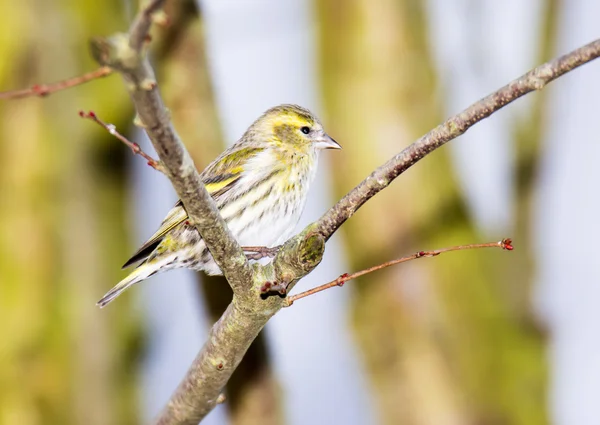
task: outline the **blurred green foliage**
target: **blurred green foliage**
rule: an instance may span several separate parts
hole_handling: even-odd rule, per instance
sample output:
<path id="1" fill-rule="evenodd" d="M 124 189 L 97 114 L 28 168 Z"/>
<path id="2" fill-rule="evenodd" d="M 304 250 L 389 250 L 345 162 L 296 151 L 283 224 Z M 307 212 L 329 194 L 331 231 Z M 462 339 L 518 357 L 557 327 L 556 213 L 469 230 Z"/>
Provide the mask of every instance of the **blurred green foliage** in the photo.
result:
<path id="1" fill-rule="evenodd" d="M 126 128 L 133 112 L 119 78 L 111 77 L 74 89 L 57 93 L 45 99 L 33 98 L 0 102 L 0 324 L 0 424 L 79 424 L 136 423 L 138 416 L 136 392 L 141 336 L 139 322 L 126 301 L 115 307 L 117 314 L 107 315 L 91 307 L 108 286 L 121 277 L 117 266 L 130 249 L 127 235 L 131 227 L 125 220 L 126 199 L 124 157 L 129 153 L 98 127 L 77 117 L 79 109 L 94 109 L 105 119 Z M 68 1 L 52 2 L 25 0 L 4 3 L 0 27 L 0 85 L 3 89 L 20 88 L 75 76 L 96 68 L 87 51 L 87 40 L 92 36 L 118 30 L 126 25 L 121 2 Z"/>
<path id="2" fill-rule="evenodd" d="M 518 255 L 486 251 L 466 252 L 411 263 L 361 278 L 355 295 L 353 323 L 384 423 L 426 425 L 439 423 L 539 425 L 547 423 L 546 394 L 547 370 L 543 336 L 530 315 L 529 298 L 532 264 L 527 245 L 527 226 L 517 226 Z M 424 3 L 416 0 L 350 0 L 323 0 L 319 4 L 322 73 L 328 125 L 339 140 L 344 141 L 344 155 L 333 158 L 338 195 L 342 195 L 377 166 L 442 121 L 441 91 L 431 57 Z M 483 241 L 469 216 L 446 149 L 440 149 L 406 173 L 395 184 L 364 206 L 342 229 L 353 271 L 419 250 Z M 519 152 L 525 152 L 531 166 L 535 165 L 541 115 L 538 103 L 533 114 L 514 125 L 531 137 L 519 140 Z M 554 2 L 546 1 L 545 43 L 551 43 Z M 518 223 L 525 223 L 532 179 L 519 202 Z"/>

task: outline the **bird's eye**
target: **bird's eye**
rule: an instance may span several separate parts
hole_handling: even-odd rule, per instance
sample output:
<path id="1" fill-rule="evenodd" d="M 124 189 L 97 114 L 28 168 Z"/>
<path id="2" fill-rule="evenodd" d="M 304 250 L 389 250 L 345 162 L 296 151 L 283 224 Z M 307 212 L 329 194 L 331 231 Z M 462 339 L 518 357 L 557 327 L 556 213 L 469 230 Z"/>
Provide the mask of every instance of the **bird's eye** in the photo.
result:
<path id="1" fill-rule="evenodd" d="M 305 126 L 300 129 L 302 133 L 307 134 L 311 133 L 310 132 L 310 128 L 306 126 Z"/>

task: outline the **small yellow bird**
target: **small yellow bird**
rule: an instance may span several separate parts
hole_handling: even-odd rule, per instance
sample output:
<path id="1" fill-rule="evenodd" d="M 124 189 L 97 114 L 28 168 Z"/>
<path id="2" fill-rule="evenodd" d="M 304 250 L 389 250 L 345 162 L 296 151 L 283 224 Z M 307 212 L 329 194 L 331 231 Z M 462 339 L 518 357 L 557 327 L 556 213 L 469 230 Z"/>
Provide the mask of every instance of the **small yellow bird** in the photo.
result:
<path id="1" fill-rule="evenodd" d="M 309 188 L 314 179 L 320 151 L 324 149 L 341 149 L 340 145 L 326 134 L 318 118 L 306 109 L 296 105 L 285 104 L 269 109 L 252 124 L 240 139 L 212 162 L 201 174 L 202 179 L 230 230 L 241 246 L 256 246 L 273 247 L 281 244 L 291 237 L 305 205 Z M 107 293 L 97 304 L 104 307 L 129 287 L 157 273 L 180 267 L 203 271 L 210 275 L 222 274 L 212 257 L 196 228 L 187 222 L 188 216 L 180 200 L 166 217 L 159 228 L 125 264 L 124 268 L 140 262 L 136 269 Z"/>

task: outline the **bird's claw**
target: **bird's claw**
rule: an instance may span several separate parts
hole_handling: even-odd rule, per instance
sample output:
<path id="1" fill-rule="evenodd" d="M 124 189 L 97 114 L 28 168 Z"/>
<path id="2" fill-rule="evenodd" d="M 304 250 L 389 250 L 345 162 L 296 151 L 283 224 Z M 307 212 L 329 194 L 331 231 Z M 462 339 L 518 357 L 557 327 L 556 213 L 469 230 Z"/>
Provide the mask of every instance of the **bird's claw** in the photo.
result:
<path id="1" fill-rule="evenodd" d="M 275 257 L 281 247 L 281 245 L 278 246 L 269 248 L 270 247 L 258 246 L 254 246 L 242 247 L 243 251 L 244 251 L 247 258 L 251 260 L 259 260 L 266 257 L 271 258 Z"/>
<path id="2" fill-rule="evenodd" d="M 287 288 L 288 284 L 284 282 L 285 283 L 272 282 L 266 281 L 260 289 L 261 293 L 261 298 L 266 299 L 270 296 L 277 295 L 281 298 L 285 298 L 287 294 Z"/>

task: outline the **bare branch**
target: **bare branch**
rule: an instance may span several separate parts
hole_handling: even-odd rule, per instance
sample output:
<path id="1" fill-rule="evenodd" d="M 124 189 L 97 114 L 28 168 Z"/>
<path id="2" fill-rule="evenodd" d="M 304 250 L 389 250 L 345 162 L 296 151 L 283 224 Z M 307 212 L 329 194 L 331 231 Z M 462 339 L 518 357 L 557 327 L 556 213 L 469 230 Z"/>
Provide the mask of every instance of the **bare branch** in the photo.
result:
<path id="1" fill-rule="evenodd" d="M 284 299 L 273 297 L 265 300 L 261 299 L 259 284 L 255 284 L 251 289 L 252 296 L 242 299 L 234 295 L 233 299 L 225 312 L 213 326 L 205 344 L 190 367 L 184 378 L 172 396 L 155 423 L 159 425 L 196 425 L 220 402 L 222 393 L 234 370 L 241 361 L 249 346 L 271 317 L 284 307 Z M 290 287 L 318 265 L 324 251 L 324 238 L 318 234 L 303 233 L 290 240 L 280 249 L 271 267 L 255 267 L 256 278 L 255 282 L 275 281 L 279 282 L 288 281 Z"/>
<path id="2" fill-rule="evenodd" d="M 322 216 L 316 224 L 319 232 L 327 239 L 367 201 L 389 185 L 393 180 L 425 156 L 449 141 L 454 139 L 466 132 L 469 128 L 515 100 L 533 91 L 543 89 L 547 84 L 568 72 L 593 60 L 600 56 L 600 40 L 596 40 L 563 56 L 539 66 L 524 75 L 470 106 L 460 113 L 448 119 L 443 123 L 422 137 L 378 168 Z"/>
<path id="3" fill-rule="evenodd" d="M 287 297 L 285 303 L 285 307 L 291 306 L 295 301 L 320 292 L 337 286 L 341 287 L 348 281 L 378 270 L 420 258 L 433 257 L 448 252 L 473 249 L 488 248 L 501 248 L 510 251 L 514 249 L 511 239 L 507 238 L 500 241 L 487 243 L 464 245 L 455 246 L 431 251 L 420 251 L 408 256 L 393 260 L 350 274 L 346 273 L 341 275 L 336 279 L 301 293 Z"/>
<path id="4" fill-rule="evenodd" d="M 53 93 L 69 88 L 77 86 L 90 81 L 110 75 L 112 71 L 108 66 L 102 66 L 96 70 L 82 75 L 54 83 L 48 84 L 38 84 L 34 85 L 29 88 L 9 91 L 4 92 L 0 92 L 0 99 L 18 99 L 35 96 L 44 97 L 48 96 Z"/>
<path id="5" fill-rule="evenodd" d="M 146 131 L 164 167 L 166 173 L 183 203 L 191 221 L 201 234 L 215 261 L 224 274 L 236 295 L 247 298 L 252 282 L 252 272 L 241 248 L 228 229 L 213 200 L 206 190 L 190 155 L 172 125 L 169 113 L 165 106 L 158 89 L 153 70 L 146 56 L 143 48 L 148 38 L 148 32 L 155 16 L 164 4 L 164 0 L 152 0 L 138 14 L 131 26 L 129 34 L 117 34 L 109 38 L 92 40 L 91 46 L 93 56 L 101 65 L 109 66 L 122 75 L 143 127 Z"/>
<path id="6" fill-rule="evenodd" d="M 262 302 L 259 298 L 267 283 L 271 283 L 271 288 L 291 290 L 296 282 L 309 273 L 318 265 L 322 257 L 325 242 L 357 209 L 378 192 L 388 186 L 393 179 L 427 154 L 463 133 L 471 126 L 517 98 L 533 90 L 540 89 L 550 81 L 600 55 L 600 40 L 535 69 L 526 75 L 472 106 L 435 129 L 378 169 L 326 213 L 321 219 L 305 228 L 302 233 L 287 241 L 279 251 L 271 267 L 255 267 L 255 276 L 250 295 L 242 302 L 234 294 L 234 299 L 222 317 L 213 327 L 206 343 L 156 422 L 161 425 L 182 424 L 197 424 L 212 409 L 235 368 L 248 348 L 249 344 L 272 316 L 284 306 L 284 300 L 278 297 L 270 297 Z M 227 359 L 227 363 L 221 363 L 219 359 Z"/>
<path id="7" fill-rule="evenodd" d="M 229 379 L 243 357 L 238 354 L 245 353 L 271 315 L 269 310 L 265 311 L 266 319 L 248 315 L 243 306 L 235 300 L 228 307 L 219 320 L 213 326 L 205 344 L 187 372 L 184 379 L 155 423 L 159 425 L 196 425 L 218 404 L 223 402 L 223 395 L 224 385 Z M 232 328 L 231 323 L 237 324 Z"/>
<path id="8" fill-rule="evenodd" d="M 149 40 L 149 32 L 152 24 L 158 21 L 164 24 L 164 13 L 162 9 L 166 0 L 148 0 L 146 5 L 141 9 L 130 27 L 129 34 L 129 46 L 135 51 L 139 53 Z"/>
<path id="9" fill-rule="evenodd" d="M 106 39 L 95 39 L 92 44 L 92 54 L 103 65 L 109 66 L 122 74 L 143 126 L 146 130 L 173 185 L 184 204 L 192 222 L 196 225 L 217 263 L 227 278 L 234 291 L 233 300 L 221 318 L 212 328 L 208 339 L 158 419 L 158 424 L 197 424 L 222 398 L 223 389 L 251 343 L 270 318 L 284 306 L 284 300 L 275 296 L 261 301 L 261 288 L 267 283 L 289 290 L 303 277 L 314 269 L 321 261 L 326 241 L 357 209 L 378 192 L 388 186 L 393 179 L 426 155 L 464 132 L 471 126 L 517 98 L 533 90 L 539 89 L 552 80 L 600 55 L 600 40 L 535 69 L 529 73 L 450 119 L 383 165 L 339 202 L 318 221 L 284 244 L 271 264 L 263 267 L 255 263 L 251 269 L 241 248 L 233 238 L 201 181 L 189 154 L 176 134 L 158 90 L 153 71 L 144 53 L 150 27 L 165 0 L 151 0 L 146 8 L 139 13 L 127 34 L 118 34 Z"/>
<path id="10" fill-rule="evenodd" d="M 127 138 L 117 131 L 115 125 L 106 123 L 102 120 L 92 111 L 88 112 L 80 111 L 79 113 L 80 117 L 89 119 L 96 123 L 102 127 L 132 150 L 133 153 L 139 155 L 145 159 L 146 159 L 148 165 L 160 172 L 165 173 L 164 167 L 161 163 L 144 152 L 138 144 L 127 139 Z"/>

